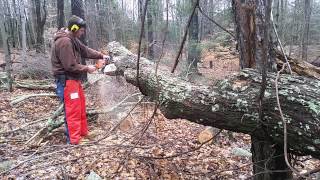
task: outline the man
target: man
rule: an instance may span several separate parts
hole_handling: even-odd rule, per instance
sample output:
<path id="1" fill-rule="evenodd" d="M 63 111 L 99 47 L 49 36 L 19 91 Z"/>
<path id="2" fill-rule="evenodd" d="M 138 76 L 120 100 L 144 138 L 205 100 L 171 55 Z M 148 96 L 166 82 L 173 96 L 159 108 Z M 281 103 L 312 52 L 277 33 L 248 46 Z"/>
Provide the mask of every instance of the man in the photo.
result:
<path id="1" fill-rule="evenodd" d="M 109 60 L 110 57 L 99 52 L 89 48 L 80 42 L 79 38 L 85 33 L 86 28 L 86 24 L 84 20 L 76 16 L 72 16 L 69 20 L 67 29 L 62 29 L 55 34 L 51 57 L 53 73 L 56 79 L 56 83 L 57 87 L 56 92 L 59 97 L 61 102 L 64 102 L 65 108 L 65 120 L 67 132 L 67 141 L 71 144 L 79 144 L 82 138 L 88 135 L 88 131 L 85 106 L 85 98 L 81 84 L 81 78 L 83 73 L 93 73 L 96 69 L 96 67 L 92 65 L 81 65 L 81 58 L 100 59 Z"/>

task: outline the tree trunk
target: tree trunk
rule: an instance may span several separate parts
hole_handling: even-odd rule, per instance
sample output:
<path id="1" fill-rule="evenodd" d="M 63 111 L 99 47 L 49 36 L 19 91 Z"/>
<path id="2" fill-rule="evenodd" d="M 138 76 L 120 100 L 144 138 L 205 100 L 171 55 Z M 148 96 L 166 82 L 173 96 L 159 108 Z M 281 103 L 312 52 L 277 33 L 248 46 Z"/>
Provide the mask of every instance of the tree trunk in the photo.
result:
<path id="1" fill-rule="evenodd" d="M 26 39 L 27 41 L 26 36 L 26 20 L 25 7 L 24 0 L 20 0 L 20 7 L 21 19 L 21 23 L 22 31 L 21 32 L 22 36 L 21 34 L 22 40 L 22 62 L 24 67 L 27 67 L 26 54 L 26 50 L 27 48 L 26 43 L 27 45 Z"/>
<path id="2" fill-rule="evenodd" d="M 139 20 L 138 22 L 139 28 L 142 24 L 143 18 L 143 11 L 144 5 L 146 0 L 138 0 L 138 16 Z M 148 46 L 146 40 L 146 35 L 145 31 L 143 31 L 141 45 L 141 56 L 146 56 L 148 52 L 147 53 L 148 48 L 147 48 Z"/>
<path id="3" fill-rule="evenodd" d="M 154 58 L 154 38 L 153 21 L 153 16 L 155 9 L 155 4 L 154 0 L 148 0 L 149 2 L 147 14 L 147 25 L 148 43 L 148 59 L 153 60 Z"/>
<path id="4" fill-rule="evenodd" d="M 240 58 L 241 68 L 256 68 L 262 73 L 262 77 L 266 77 L 267 70 L 271 71 L 274 63 L 274 53 L 271 53 L 272 46 L 271 48 L 270 31 L 271 23 L 270 19 L 271 7 L 271 1 L 253 1 L 242 3 L 235 0 L 234 5 L 235 14 L 243 14 L 242 12 L 246 13 L 245 18 L 234 17 L 241 22 L 237 22 L 237 35 L 240 48 L 240 55 L 244 53 L 246 57 L 252 58 L 249 63 L 245 58 Z M 251 134 L 253 140 L 252 145 L 253 163 L 258 163 L 265 160 L 267 158 L 273 158 L 270 156 L 270 152 L 276 152 L 281 151 L 282 144 L 279 145 L 270 138 L 268 133 L 263 133 L 263 141 L 257 140 L 258 139 L 255 134 Z M 268 166 L 264 169 L 254 166 L 254 174 L 258 174 L 253 179 L 260 180 L 260 179 L 267 180 L 272 180 L 278 177 L 290 177 L 291 173 L 286 166 L 278 166 L 278 164 L 285 164 L 284 158 L 268 160 Z M 260 133 L 264 131 L 265 127 L 263 123 L 267 120 L 263 114 L 265 113 L 264 106 L 265 96 L 266 96 L 264 84 L 266 79 L 262 78 L 263 82 L 261 87 L 259 90 L 259 97 L 256 101 L 263 103 L 257 107 L 262 111 L 259 111 L 259 120 L 262 122 L 256 127 Z M 282 171 L 273 174 L 272 170 Z M 250 28 L 242 29 L 246 26 Z M 244 37 L 248 38 L 250 39 L 241 39 Z M 285 168 L 283 169 L 274 169 L 276 168 Z M 250 33 L 250 37 L 246 35 Z M 253 49 L 251 49 L 251 45 L 253 45 Z M 275 144 L 275 147 L 270 145 Z"/>
<path id="5" fill-rule="evenodd" d="M 307 52 L 308 48 L 309 32 L 310 21 L 311 11 L 311 0 L 305 0 L 304 17 L 304 25 L 302 41 L 302 59 L 303 61 L 307 61 Z"/>
<path id="6" fill-rule="evenodd" d="M 16 28 L 15 25 L 15 18 L 12 11 L 11 12 L 11 7 L 9 3 L 9 1 L 5 1 L 2 3 L 7 3 L 2 6 L 6 8 L 3 8 L 3 9 L 5 13 L 6 11 L 5 16 L 9 18 L 7 20 L 8 24 L 8 28 L 7 30 L 8 36 L 10 36 L 12 46 L 15 48 L 16 47 L 15 42 L 15 33 L 14 33 Z"/>
<path id="7" fill-rule="evenodd" d="M 237 48 L 240 54 L 240 68 L 250 67 L 255 68 L 256 64 L 254 53 L 255 41 L 255 30 L 254 7 L 249 5 L 245 5 L 241 4 L 238 0 L 233 0 L 232 3 L 233 11 L 234 15 L 234 19 L 236 31 L 237 43 Z"/>
<path id="8" fill-rule="evenodd" d="M 196 9 L 192 17 L 188 31 L 188 54 L 186 71 L 187 75 L 191 74 L 191 77 L 197 74 L 198 70 L 197 68 L 197 64 L 199 61 L 200 57 L 200 53 L 198 49 L 199 37 L 199 25 L 198 14 L 198 10 Z M 190 4 L 191 9 L 190 12 L 192 12 L 195 2 L 196 3 L 198 3 L 198 0 L 192 0 Z"/>
<path id="9" fill-rule="evenodd" d="M 46 1 L 44 0 L 43 5 L 43 17 L 41 14 L 41 0 L 35 0 L 35 4 L 36 22 L 36 32 L 37 36 L 36 41 L 36 51 L 39 52 L 45 52 L 44 41 L 44 36 L 43 38 L 44 31 L 44 27 L 46 20 L 47 14 L 46 5 Z"/>
<path id="10" fill-rule="evenodd" d="M 72 15 L 75 15 L 85 20 L 85 17 L 83 7 L 83 1 L 81 0 L 71 0 L 71 7 Z M 86 38 L 86 34 L 84 34 L 80 39 L 83 44 L 87 45 Z M 82 77 L 82 81 L 86 81 L 88 80 L 87 73 L 83 73 Z M 86 59 L 84 58 L 81 59 L 81 64 L 86 65 Z M 88 27 L 87 28 L 88 30 Z"/>
<path id="11" fill-rule="evenodd" d="M 143 4 L 144 0 L 138 0 L 138 18 L 141 24 L 142 20 L 143 12 L 143 6 L 144 2 Z"/>
<path id="12" fill-rule="evenodd" d="M 283 147 L 276 144 L 271 144 L 272 140 L 255 138 L 257 137 L 251 135 L 251 142 L 252 161 L 256 163 L 253 164 L 253 174 L 254 178 L 252 179 L 263 180 L 281 180 L 292 179 L 293 177 L 291 173 L 279 172 L 276 171 L 282 170 L 286 171 L 287 167 L 283 154 Z M 264 135 L 267 136 L 269 135 Z"/>
<path id="13" fill-rule="evenodd" d="M 65 22 L 64 9 L 64 0 L 57 0 L 57 21 L 58 29 L 60 29 L 65 26 Z"/>
<path id="14" fill-rule="evenodd" d="M 286 42 L 285 35 L 285 31 L 284 29 L 286 24 L 287 24 L 289 23 L 285 22 L 285 20 L 287 9 L 284 8 L 286 7 L 285 4 L 284 0 L 280 0 L 280 17 L 278 29 L 279 35 L 281 41 L 285 43 L 282 44 L 285 44 Z"/>
<path id="15" fill-rule="evenodd" d="M 97 49 L 98 47 L 97 30 L 97 20 L 96 16 L 98 13 L 95 6 L 95 1 L 86 1 L 86 17 L 87 26 L 89 27 L 86 32 L 88 36 L 88 44 L 90 48 Z"/>
<path id="16" fill-rule="evenodd" d="M 5 31 L 4 15 L 3 13 L 5 12 L 4 5 L 1 1 L 0 4 L 0 28 L 2 39 L 5 56 L 5 60 L 6 64 L 5 68 L 7 79 L 7 88 L 10 92 L 13 90 L 12 85 L 13 80 L 12 79 L 11 75 L 12 71 L 12 67 L 11 56 L 9 46 L 9 39 L 6 30 Z"/>
<path id="17" fill-rule="evenodd" d="M 260 124 L 258 112 L 259 112 L 258 92 L 261 86 L 261 80 L 260 73 L 255 70 L 249 69 L 244 69 L 237 75 L 224 80 L 217 81 L 214 86 L 210 85 L 197 85 L 183 80 L 176 77 L 167 71 L 163 70 L 158 72 L 159 86 L 155 74 L 155 64 L 141 57 L 139 80 L 142 92 L 145 95 L 156 98 L 159 92 L 161 103 L 161 110 L 168 119 L 183 118 L 201 124 L 228 130 L 250 134 L 260 139 L 265 139 L 265 131 L 271 140 L 277 144 L 283 144 L 283 127 L 276 101 L 276 93 L 274 87 L 275 73 L 269 73 L 267 79 L 267 83 L 265 99 L 263 103 L 264 120 L 263 124 L 265 128 L 258 128 Z M 288 124 L 288 145 L 290 152 L 300 155 L 310 155 L 316 158 L 320 159 L 320 141 L 319 136 L 320 130 L 319 126 L 320 116 L 320 85 L 318 80 L 300 76 L 288 75 L 282 75 L 279 84 L 279 96 L 283 112 Z M 128 82 L 136 85 L 136 60 L 137 56 L 118 43 L 112 41 L 108 46 L 109 52 L 113 53 L 116 67 L 117 66 L 119 73 L 123 74 Z"/>

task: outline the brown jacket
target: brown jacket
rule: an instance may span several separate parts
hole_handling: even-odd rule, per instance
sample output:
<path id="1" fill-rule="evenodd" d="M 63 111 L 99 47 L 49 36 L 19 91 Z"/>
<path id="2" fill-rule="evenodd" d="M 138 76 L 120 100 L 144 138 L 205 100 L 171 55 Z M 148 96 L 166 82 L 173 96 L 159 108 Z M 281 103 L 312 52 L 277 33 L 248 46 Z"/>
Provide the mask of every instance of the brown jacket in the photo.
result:
<path id="1" fill-rule="evenodd" d="M 52 48 L 51 58 L 53 74 L 56 76 L 59 75 L 66 75 L 66 79 L 75 79 L 80 80 L 81 74 L 88 71 L 87 66 L 81 64 L 81 57 L 85 58 L 96 59 L 103 59 L 103 54 L 88 47 L 81 43 L 77 38 L 73 37 L 64 30 L 60 30 L 55 34 L 53 47 Z"/>

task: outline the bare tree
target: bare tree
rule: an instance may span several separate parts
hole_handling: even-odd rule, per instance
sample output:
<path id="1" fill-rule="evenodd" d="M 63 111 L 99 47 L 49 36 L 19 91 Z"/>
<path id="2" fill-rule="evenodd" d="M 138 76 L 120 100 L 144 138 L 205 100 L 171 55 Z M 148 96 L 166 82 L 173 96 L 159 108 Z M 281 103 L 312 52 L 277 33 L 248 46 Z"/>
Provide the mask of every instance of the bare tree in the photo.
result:
<path id="1" fill-rule="evenodd" d="M 75 15 L 85 20 L 85 16 L 83 8 L 83 1 L 81 0 L 71 0 L 71 9 L 72 15 Z M 85 43 L 83 44 L 87 45 L 86 38 L 86 34 L 84 34 L 80 39 L 82 43 Z M 88 80 L 87 75 L 87 73 L 84 73 L 82 79 L 82 81 L 86 81 Z M 84 58 L 81 59 L 81 64 L 86 65 L 86 59 Z"/>
<path id="2" fill-rule="evenodd" d="M 95 1 L 86 1 L 86 13 L 87 29 L 86 33 L 88 36 L 88 45 L 92 48 L 96 49 L 98 48 L 97 31 L 97 15 L 96 17 L 97 12 L 96 5 Z"/>
<path id="3" fill-rule="evenodd" d="M 64 0 L 57 0 L 57 21 L 58 29 L 60 29 L 65 26 L 65 22 L 64 7 Z"/>
<path id="4" fill-rule="evenodd" d="M 147 25 L 148 43 L 148 57 L 151 61 L 154 57 L 154 34 L 153 21 L 155 8 L 155 4 L 154 0 L 148 0 L 149 2 L 147 13 Z"/>
<path id="5" fill-rule="evenodd" d="M 22 39 L 22 58 L 23 66 L 25 67 L 27 66 L 26 61 L 26 51 L 27 47 L 26 46 L 27 44 L 26 39 L 27 41 L 26 36 L 26 20 L 25 7 L 24 0 L 20 0 L 20 7 L 21 21 L 21 25 L 22 29 L 21 33 Z"/>
<path id="6" fill-rule="evenodd" d="M 41 0 L 34 0 L 35 4 L 36 22 L 36 32 L 37 36 L 36 41 L 36 51 L 39 52 L 43 52 L 45 51 L 44 46 L 44 36 L 43 38 L 44 30 L 44 26 L 46 21 L 47 15 L 46 0 L 44 0 L 44 2 L 42 4 L 43 13 L 41 13 Z"/>
<path id="7" fill-rule="evenodd" d="M 305 0 L 304 7 L 304 24 L 303 28 L 302 43 L 302 60 L 307 61 L 308 42 L 309 38 L 309 29 L 310 25 L 311 9 L 311 0 Z"/>
<path id="8" fill-rule="evenodd" d="M 199 38 L 199 28 L 198 11 L 196 8 L 192 17 L 188 31 L 188 52 L 187 65 L 186 69 L 187 73 L 191 72 L 191 75 L 196 75 L 194 74 L 198 72 L 197 68 L 197 64 L 199 61 L 200 57 L 200 53 L 198 48 Z M 192 0 L 191 3 L 190 7 L 192 7 L 200 1 L 196 0 Z"/>
<path id="9" fill-rule="evenodd" d="M 5 11 L 4 6 L 1 0 L 0 5 L 0 29 L 2 38 L 3 46 L 5 54 L 5 63 L 6 63 L 5 67 L 7 78 L 7 88 L 11 93 L 12 89 L 13 91 L 12 84 L 13 81 L 11 76 L 12 68 L 11 56 L 9 46 L 9 39 L 7 33 L 5 29 L 4 13 Z"/>

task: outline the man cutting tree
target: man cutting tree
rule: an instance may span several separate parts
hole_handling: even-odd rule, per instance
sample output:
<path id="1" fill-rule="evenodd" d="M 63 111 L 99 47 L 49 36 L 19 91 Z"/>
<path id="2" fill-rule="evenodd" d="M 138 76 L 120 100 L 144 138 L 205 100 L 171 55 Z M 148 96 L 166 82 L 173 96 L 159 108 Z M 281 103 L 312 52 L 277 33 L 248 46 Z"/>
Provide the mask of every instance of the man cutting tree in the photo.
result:
<path id="1" fill-rule="evenodd" d="M 98 60 L 101 65 L 109 62 L 111 56 L 105 55 L 86 46 L 78 39 L 85 33 L 86 27 L 86 22 L 79 17 L 73 15 L 69 20 L 67 29 L 62 29 L 55 34 L 51 57 L 52 67 L 53 73 L 56 79 L 56 86 L 57 84 L 56 92 L 59 97 L 61 102 L 64 102 L 65 106 L 65 120 L 67 132 L 67 141 L 71 144 L 79 144 L 82 138 L 86 137 L 88 134 L 88 130 L 85 105 L 85 98 L 81 84 L 81 78 L 83 73 L 92 73 L 96 71 L 96 67 L 92 65 L 81 65 L 81 58 L 100 59 L 105 59 L 103 60 Z"/>

